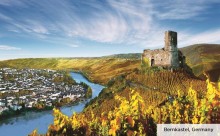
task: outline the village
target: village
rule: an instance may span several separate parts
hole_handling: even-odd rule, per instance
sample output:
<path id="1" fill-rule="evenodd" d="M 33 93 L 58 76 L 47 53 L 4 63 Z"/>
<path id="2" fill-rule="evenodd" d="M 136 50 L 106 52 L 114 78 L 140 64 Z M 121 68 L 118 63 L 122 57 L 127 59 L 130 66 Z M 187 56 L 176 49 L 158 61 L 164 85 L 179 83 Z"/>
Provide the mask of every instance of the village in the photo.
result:
<path id="1" fill-rule="evenodd" d="M 24 108 L 29 109 L 35 107 L 51 107 L 55 106 L 54 104 L 64 101 L 73 102 L 81 98 L 85 97 L 87 89 L 84 85 L 76 83 L 72 78 L 72 77 L 65 72 L 45 69 L 41 70 L 35 69 L 19 69 L 5 68 L 1 68 L 0 71 L 0 115 L 5 111 L 12 110 L 16 111 Z"/>

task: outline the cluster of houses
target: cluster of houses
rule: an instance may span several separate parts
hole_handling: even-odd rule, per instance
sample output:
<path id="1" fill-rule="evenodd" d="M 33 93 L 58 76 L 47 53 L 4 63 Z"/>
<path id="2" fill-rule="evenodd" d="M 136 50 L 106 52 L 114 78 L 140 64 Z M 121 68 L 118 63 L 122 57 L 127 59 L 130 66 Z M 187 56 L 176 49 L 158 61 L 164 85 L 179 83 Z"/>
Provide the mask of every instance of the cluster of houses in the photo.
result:
<path id="1" fill-rule="evenodd" d="M 16 110 L 22 109 L 21 105 L 25 106 L 25 108 L 31 108 L 38 103 L 42 103 L 46 106 L 53 106 L 53 102 L 58 102 L 65 98 L 69 98 L 71 101 L 75 101 L 76 99 L 81 98 L 85 96 L 86 90 L 83 86 L 75 83 L 67 83 L 64 81 L 59 82 L 55 82 L 54 78 L 64 78 L 65 73 L 46 69 L 42 70 L 34 69 L 19 69 L 5 68 L 1 68 L 0 71 L 0 115 L 4 111 L 10 108 Z"/>

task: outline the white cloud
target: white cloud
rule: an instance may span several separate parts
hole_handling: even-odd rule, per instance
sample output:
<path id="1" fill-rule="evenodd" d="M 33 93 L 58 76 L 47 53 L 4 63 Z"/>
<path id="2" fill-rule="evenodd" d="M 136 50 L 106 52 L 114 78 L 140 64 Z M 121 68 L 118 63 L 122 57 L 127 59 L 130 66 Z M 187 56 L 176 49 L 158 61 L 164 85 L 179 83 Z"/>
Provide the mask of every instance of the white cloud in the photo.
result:
<path id="1" fill-rule="evenodd" d="M 142 46 L 148 48 L 156 48 L 164 45 L 164 31 L 169 29 L 158 22 L 155 19 L 165 20 L 170 19 L 172 20 L 193 18 L 204 13 L 202 12 L 210 7 L 209 3 L 215 3 L 219 0 L 199 0 L 195 1 L 189 0 L 181 1 L 183 0 L 169 0 L 165 1 L 159 0 L 140 0 L 136 1 L 120 0 L 107 0 L 104 4 L 98 1 L 94 2 L 88 1 L 66 1 L 54 0 L 40 1 L 30 0 L 27 2 L 24 0 L 1 0 L 0 5 L 13 5 L 12 3 L 16 1 L 21 4 L 25 4 L 29 12 L 25 14 L 21 12 L 16 12 L 17 16 L 11 17 L 0 13 L 0 19 L 7 21 L 10 23 L 9 31 L 25 35 L 29 35 L 33 37 L 42 39 L 48 41 L 61 43 L 70 38 L 74 41 L 77 39 L 84 39 L 104 43 L 111 43 Z M 181 27 L 178 31 L 179 31 L 181 45 L 189 44 L 190 42 L 195 43 L 197 39 L 202 38 L 208 42 L 211 41 L 217 41 L 217 39 L 209 36 L 211 32 L 201 34 L 197 34 L 198 38 L 188 32 L 184 32 Z M 75 47 L 78 47 L 78 44 L 68 45 L 64 43 L 63 45 Z M 218 32 L 212 31 L 214 35 L 218 35 Z M 37 8 L 40 12 L 35 12 Z"/>
<path id="2" fill-rule="evenodd" d="M 12 28 L 13 29 L 9 29 L 7 30 L 15 33 L 20 33 L 20 31 L 16 29 Z"/>
<path id="3" fill-rule="evenodd" d="M 14 47 L 12 46 L 4 45 L 0 45 L 0 50 L 8 50 L 6 51 L 13 50 L 21 50 L 21 48 Z"/>
<path id="4" fill-rule="evenodd" d="M 112 43 L 122 43 L 127 44 L 131 42 L 137 41 L 137 39 L 141 40 L 142 37 L 147 35 L 150 30 L 151 32 L 152 24 L 152 19 L 150 11 L 150 4 L 146 1 L 140 1 L 139 3 L 135 2 L 120 0 L 122 1 L 109 0 L 108 3 L 109 6 L 106 10 L 103 6 L 98 6 L 92 3 L 89 3 L 92 8 L 94 5 L 97 11 L 91 11 L 91 15 L 90 18 L 84 20 L 78 15 L 73 14 L 74 18 L 67 23 L 63 23 L 59 24 L 60 28 L 69 36 L 74 37 L 81 37 L 95 41 L 105 43 L 105 42 Z"/>
<path id="5" fill-rule="evenodd" d="M 35 25 L 34 27 L 33 25 L 32 31 L 36 33 L 43 34 L 49 34 L 48 30 L 44 27 L 40 25 Z"/>
<path id="6" fill-rule="evenodd" d="M 75 48 L 80 46 L 75 44 L 71 44 L 67 46 L 72 47 Z"/>
<path id="7" fill-rule="evenodd" d="M 202 32 L 195 34 L 190 33 L 192 32 L 180 32 L 179 35 L 180 35 L 179 42 L 180 47 L 182 47 L 188 45 L 203 43 L 220 43 L 220 28 L 215 30 L 210 30 Z"/>
<path id="8" fill-rule="evenodd" d="M 154 15 L 160 19 L 190 19 L 188 18 L 196 19 L 192 17 L 194 17 L 205 13 L 203 12 L 209 8 L 210 8 L 210 4 L 217 3 L 219 3 L 219 1 L 215 0 L 195 0 L 197 1 L 189 0 L 178 0 L 172 1 L 174 0 L 169 0 L 162 2 L 159 0 L 152 1 L 152 3 L 154 8 L 154 12 L 153 10 Z"/>
<path id="9" fill-rule="evenodd" d="M 178 35 L 178 47 L 180 48 L 185 46 L 189 46 L 189 45 L 205 43 L 214 44 L 220 44 L 220 38 L 219 40 L 220 34 L 220 28 L 215 30 L 210 30 L 202 32 L 197 33 L 193 33 L 190 31 L 177 31 Z M 139 44 L 141 47 L 154 49 L 157 48 L 163 48 L 165 44 L 164 42 L 164 38 L 165 34 L 163 33 L 168 29 L 163 29 L 160 31 L 151 32 L 151 35 L 144 40 Z"/>
<path id="10" fill-rule="evenodd" d="M 72 29 L 65 28 L 66 33 L 70 36 L 73 37 L 81 37 L 96 41 L 101 42 L 117 42 L 122 39 L 125 34 L 126 34 L 127 28 L 127 27 L 124 21 L 115 17 L 111 15 L 106 15 L 106 17 L 101 19 L 102 18 L 95 19 L 90 22 L 87 22 L 87 24 L 83 23 L 82 24 L 80 23 L 75 26 L 72 26 Z"/>
<path id="11" fill-rule="evenodd" d="M 21 2 L 23 1 L 17 0 L 1 0 L 0 3 L 0 5 L 9 6 L 18 6 L 25 5 Z"/>
<path id="12" fill-rule="evenodd" d="M 72 37 L 81 37 L 100 42 L 116 43 L 136 45 L 148 48 L 156 48 L 164 45 L 164 32 L 170 28 L 162 26 L 152 18 L 155 14 L 159 19 L 186 19 L 193 18 L 199 15 L 208 8 L 210 3 L 217 2 L 216 0 L 212 0 L 208 2 L 204 0 L 194 1 L 189 0 L 183 1 L 178 0 L 176 1 L 171 1 L 171 0 L 164 2 L 158 6 L 152 1 L 145 0 L 132 2 L 133 1 L 118 0 L 120 1 L 112 0 L 108 0 L 111 10 L 107 9 L 104 11 L 100 9 L 99 16 L 91 16 L 91 19 L 84 21 L 75 15 L 75 23 L 71 22 L 75 25 L 60 25 L 63 31 L 68 35 Z M 188 37 L 189 40 L 184 39 L 184 41 L 180 40 L 180 45 L 184 45 L 192 43 L 196 43 L 196 38 L 197 42 L 216 42 L 218 38 L 211 38 L 210 33 L 213 33 L 213 35 L 219 35 L 214 31 L 210 31 L 208 34 L 204 33 L 204 37 L 202 41 L 198 41 L 200 39 L 194 36 L 196 35 L 190 35 L 183 32 L 180 27 L 178 31 L 180 37 Z M 203 37 L 203 36 L 198 34 L 197 36 Z M 192 33 L 191 31 L 187 33 Z"/>
<path id="13" fill-rule="evenodd" d="M 14 31 L 17 31 L 22 30 L 24 32 L 38 34 L 49 34 L 49 31 L 40 23 L 36 21 L 32 21 L 28 20 L 29 21 L 25 21 L 25 23 L 15 22 L 12 24 L 19 30 L 14 29 Z"/>
<path id="14" fill-rule="evenodd" d="M 78 12 L 84 10 L 74 5 L 69 4 L 68 1 L 61 2 L 59 1 L 51 1 L 44 3 L 36 2 L 32 1 L 36 7 L 40 9 L 50 20 L 43 20 L 42 17 L 39 21 L 33 20 L 31 21 L 36 23 L 31 23 L 30 20 L 23 20 L 22 23 L 17 21 L 14 25 L 15 25 L 17 29 L 21 30 L 27 33 L 45 34 L 49 34 L 58 33 L 58 35 L 62 35 L 71 37 L 76 39 L 80 37 L 94 41 L 105 43 L 105 42 L 112 43 L 127 43 L 128 40 L 133 41 L 146 35 L 151 28 L 152 20 L 150 10 L 150 3 L 147 1 L 132 2 L 111 0 L 108 1 L 108 7 L 103 7 L 102 3 L 84 2 L 79 3 L 89 6 L 87 18 L 81 16 Z M 58 12 L 53 12 L 57 10 L 57 7 L 60 7 Z M 48 3 L 53 2 L 53 5 Z"/>
<path id="15" fill-rule="evenodd" d="M 1 13 L 0 14 L 0 19 L 6 21 L 10 21 L 13 20 L 9 17 Z"/>

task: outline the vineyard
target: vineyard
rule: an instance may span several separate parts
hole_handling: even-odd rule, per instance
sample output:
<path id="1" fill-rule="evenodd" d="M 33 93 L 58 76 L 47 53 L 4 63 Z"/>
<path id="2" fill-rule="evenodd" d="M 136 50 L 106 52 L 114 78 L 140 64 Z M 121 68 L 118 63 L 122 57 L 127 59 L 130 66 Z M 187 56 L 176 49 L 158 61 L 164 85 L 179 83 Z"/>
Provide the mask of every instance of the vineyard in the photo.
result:
<path id="1" fill-rule="evenodd" d="M 220 123 L 220 116 L 219 112 L 220 108 L 219 100 L 220 98 L 220 94 L 219 90 L 211 83 L 207 79 L 207 92 L 201 97 L 203 98 L 198 97 L 198 90 L 196 91 L 191 87 L 190 87 L 186 96 L 181 95 L 178 90 L 178 95 L 174 99 L 170 100 L 167 98 L 168 101 L 163 105 L 157 106 L 146 106 L 145 101 L 137 91 L 131 90 L 129 94 L 129 99 L 117 95 L 113 98 L 120 103 L 118 107 L 111 111 L 107 112 L 103 112 L 100 117 L 94 116 L 94 112 L 90 111 L 91 118 L 88 118 L 84 113 L 74 114 L 70 117 L 63 114 L 58 109 L 54 109 L 54 123 L 49 126 L 48 131 L 46 135 L 51 136 L 65 136 L 72 135 L 81 136 L 89 135 L 100 136 L 113 135 L 111 136 L 124 135 L 131 136 L 136 135 L 141 136 L 152 135 L 156 135 L 156 124 L 161 123 L 171 123 L 175 124 L 184 123 L 200 124 L 211 123 Z M 37 136 L 37 130 L 34 130 L 30 136 Z"/>
<path id="2" fill-rule="evenodd" d="M 135 70 L 129 74 L 120 76 L 110 81 L 109 82 L 106 89 L 103 90 L 96 99 L 91 101 L 86 108 L 85 111 L 87 114 L 87 111 L 92 110 L 96 116 L 100 116 L 102 112 L 108 112 L 114 110 L 114 108 L 118 106 L 120 102 L 114 101 L 114 97 L 116 94 L 125 98 L 129 100 L 129 95 L 130 89 L 136 90 L 136 92 L 140 94 L 144 101 L 146 106 L 157 106 L 162 104 L 166 102 L 168 98 L 172 99 L 178 95 L 178 91 L 182 95 L 187 95 L 189 88 L 191 87 L 198 92 L 198 97 L 200 98 L 204 95 L 207 90 L 206 86 L 207 86 L 206 82 L 193 77 L 189 74 L 182 70 L 171 72 L 166 70 L 154 71 L 149 71 L 145 73 L 139 70 Z M 88 113 L 87 116 L 91 116 Z"/>
<path id="3" fill-rule="evenodd" d="M 143 72 L 137 71 L 139 72 L 133 72 L 133 73 L 128 75 L 127 78 L 129 80 L 133 83 L 135 83 L 140 86 L 140 85 L 143 86 L 149 90 L 153 90 L 156 91 L 170 95 L 175 95 L 177 94 L 177 90 L 179 90 L 181 93 L 186 94 L 189 89 L 189 88 L 191 85 L 194 90 L 199 90 L 200 94 L 204 94 L 202 93 L 206 92 L 206 82 L 202 80 L 200 80 L 192 75 L 188 73 L 182 69 L 171 72 L 172 71 L 162 70 L 154 71 L 150 70 Z"/>
<path id="4" fill-rule="evenodd" d="M 74 70 L 79 71 L 91 81 L 106 86 L 97 97 L 90 101 L 82 112 L 78 114 L 74 114 L 70 117 L 63 114 L 58 109 L 54 109 L 54 123 L 49 126 L 47 134 L 43 134 L 48 136 L 87 135 L 96 135 L 100 136 L 111 135 L 156 135 L 156 123 L 219 123 L 219 93 L 220 83 L 213 85 L 210 81 L 215 82 L 219 82 L 219 45 L 195 45 L 180 49 L 186 57 L 186 62 L 193 74 L 180 69 L 172 71 L 173 72 L 159 68 L 150 67 L 144 63 L 140 66 L 140 56 L 129 54 L 95 58 L 50 58 L 22 59 L 1 61 L 0 67 L 21 68 L 47 69 L 64 70 Z M 196 77 L 203 77 L 204 77 L 204 72 L 210 77 L 207 82 Z M 35 129 L 31 135 L 38 135 Z"/>
<path id="5" fill-rule="evenodd" d="M 67 116 L 61 113 L 59 109 L 54 109 L 54 122 L 48 128 L 48 132 L 44 135 L 53 136 L 67 136 L 71 135 L 82 136 L 88 135 L 89 136 L 107 136 L 105 135 L 120 136 L 126 135 L 129 136 L 156 135 L 156 124 L 167 123 L 179 124 L 180 123 L 188 123 L 192 124 L 203 123 L 220 123 L 220 116 L 219 112 L 220 108 L 220 92 L 219 86 L 215 85 L 208 80 L 204 81 L 195 78 L 181 70 L 172 72 L 163 70 L 142 72 L 144 71 L 135 70 L 128 75 L 121 75 L 108 83 L 108 87 L 101 92 L 100 95 L 89 103 L 82 113 L 75 113 L 70 117 Z M 38 136 L 37 130 L 34 130 L 30 136 Z"/>

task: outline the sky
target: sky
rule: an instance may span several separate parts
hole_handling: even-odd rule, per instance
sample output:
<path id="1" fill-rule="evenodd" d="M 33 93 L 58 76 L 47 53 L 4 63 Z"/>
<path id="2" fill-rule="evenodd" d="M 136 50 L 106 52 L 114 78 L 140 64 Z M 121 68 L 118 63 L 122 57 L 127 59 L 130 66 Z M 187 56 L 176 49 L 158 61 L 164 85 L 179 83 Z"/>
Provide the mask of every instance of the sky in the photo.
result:
<path id="1" fill-rule="evenodd" d="M 185 47 L 193 44 L 206 43 L 220 43 L 220 0 L 129 0 L 0 0 L 0 60 L 20 58 L 59 57 L 87 57 L 102 56 L 123 53 L 141 53 L 145 49 L 151 49 L 162 48 L 164 45 L 164 32 L 170 30 L 178 32 L 178 47 Z"/>

